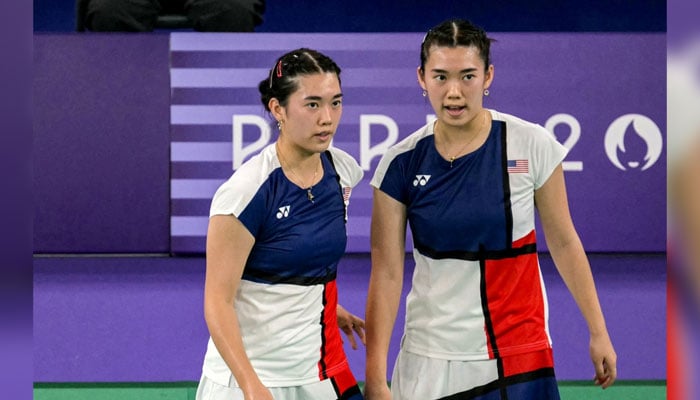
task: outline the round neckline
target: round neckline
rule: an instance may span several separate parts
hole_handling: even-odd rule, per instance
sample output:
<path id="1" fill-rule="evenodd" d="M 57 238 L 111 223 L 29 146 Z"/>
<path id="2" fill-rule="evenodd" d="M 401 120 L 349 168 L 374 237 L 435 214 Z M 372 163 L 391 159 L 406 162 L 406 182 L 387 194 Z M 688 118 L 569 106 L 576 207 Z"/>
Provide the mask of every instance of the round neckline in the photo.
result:
<path id="1" fill-rule="evenodd" d="M 438 151 L 436 141 L 435 129 L 436 120 L 430 125 L 431 135 L 433 139 L 432 150 L 437 156 L 441 161 L 441 165 L 446 165 L 448 169 L 453 168 L 455 164 L 470 157 L 474 155 L 483 149 L 491 137 L 491 134 L 493 130 L 493 116 L 489 110 L 485 109 L 489 113 L 490 123 L 486 136 L 483 142 L 477 147 L 473 150 L 460 156 L 456 157 L 451 161 L 447 159 Z"/>

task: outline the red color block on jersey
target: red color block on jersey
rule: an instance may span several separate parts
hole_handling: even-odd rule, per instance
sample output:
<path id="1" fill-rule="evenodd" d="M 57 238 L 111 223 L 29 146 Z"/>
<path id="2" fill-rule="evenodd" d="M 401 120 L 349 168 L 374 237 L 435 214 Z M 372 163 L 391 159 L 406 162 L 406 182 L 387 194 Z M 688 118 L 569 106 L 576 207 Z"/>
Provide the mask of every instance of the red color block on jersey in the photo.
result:
<path id="1" fill-rule="evenodd" d="M 534 371 L 546 368 L 553 368 L 553 357 L 551 348 L 528 353 L 522 353 L 502 358 L 503 364 L 503 374 L 507 377 Z"/>
<path id="2" fill-rule="evenodd" d="M 344 394 L 348 394 L 349 389 L 353 388 L 357 386 L 357 382 L 348 366 L 338 373 L 333 376 L 332 379 L 334 386 L 337 390 L 337 394 L 342 397 Z"/>
<path id="3" fill-rule="evenodd" d="M 489 354 L 493 359 L 497 356 L 503 357 L 516 354 L 541 350 L 549 347 L 549 341 L 545 331 L 545 300 L 543 296 L 539 270 L 539 266 L 536 253 L 530 253 L 509 258 L 485 261 L 485 282 L 488 318 L 486 328 L 488 340 Z M 514 243 L 514 248 L 535 242 L 534 231 Z"/>
<path id="4" fill-rule="evenodd" d="M 334 280 L 325 284 L 323 297 L 324 299 L 324 309 L 321 316 L 322 332 L 322 336 L 321 357 L 318 364 L 319 372 L 319 378 L 322 380 L 334 375 L 334 369 L 343 365 L 347 366 L 347 362 L 345 356 L 342 346 L 342 341 L 340 335 L 340 331 L 337 322 L 337 288 L 336 281 Z"/>

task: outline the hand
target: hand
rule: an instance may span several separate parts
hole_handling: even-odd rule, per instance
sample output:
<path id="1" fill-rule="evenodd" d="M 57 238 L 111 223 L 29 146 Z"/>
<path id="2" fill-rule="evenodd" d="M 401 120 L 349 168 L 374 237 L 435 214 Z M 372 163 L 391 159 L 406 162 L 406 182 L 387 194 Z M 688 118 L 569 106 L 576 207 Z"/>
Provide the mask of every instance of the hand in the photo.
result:
<path id="1" fill-rule="evenodd" d="M 355 350 L 358 348 L 353 332 L 357 334 L 363 345 L 366 344 L 365 331 L 365 321 L 362 319 L 350 313 L 338 304 L 337 307 L 337 322 L 339 327 L 349 339 L 352 349 Z"/>
<path id="2" fill-rule="evenodd" d="M 590 341 L 590 351 L 591 357 L 595 370 L 594 383 L 604 389 L 610 386 L 615 382 L 617 375 L 616 365 L 617 357 L 612 344 L 607 333 L 600 335 L 592 335 Z"/>
<path id="3" fill-rule="evenodd" d="M 247 390 L 244 390 L 244 400 L 275 400 L 268 388 L 259 383 L 253 387 Z"/>
<path id="4" fill-rule="evenodd" d="M 383 383 L 373 384 L 367 381 L 364 387 L 364 396 L 365 400 L 391 400 L 392 398 L 390 390 L 387 384 Z"/>

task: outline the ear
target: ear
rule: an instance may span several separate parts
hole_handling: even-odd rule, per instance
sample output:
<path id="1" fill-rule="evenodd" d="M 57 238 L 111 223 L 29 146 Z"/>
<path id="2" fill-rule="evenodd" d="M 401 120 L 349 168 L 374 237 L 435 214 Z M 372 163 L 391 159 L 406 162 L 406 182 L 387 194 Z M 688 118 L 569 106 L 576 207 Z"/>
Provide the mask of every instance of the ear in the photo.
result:
<path id="1" fill-rule="evenodd" d="M 420 66 L 416 68 L 417 79 L 419 84 L 423 90 L 426 90 L 426 86 L 424 76 L 424 72 L 421 68 Z"/>
<path id="2" fill-rule="evenodd" d="M 273 97 L 268 101 L 268 106 L 273 117 L 278 121 L 283 121 L 286 117 L 285 109 L 280 103 L 278 99 Z"/>
<path id="3" fill-rule="evenodd" d="M 488 68 L 486 72 L 484 82 L 484 86 L 483 88 L 484 90 L 489 88 L 493 81 L 495 73 L 495 69 L 493 64 L 491 64 Z"/>

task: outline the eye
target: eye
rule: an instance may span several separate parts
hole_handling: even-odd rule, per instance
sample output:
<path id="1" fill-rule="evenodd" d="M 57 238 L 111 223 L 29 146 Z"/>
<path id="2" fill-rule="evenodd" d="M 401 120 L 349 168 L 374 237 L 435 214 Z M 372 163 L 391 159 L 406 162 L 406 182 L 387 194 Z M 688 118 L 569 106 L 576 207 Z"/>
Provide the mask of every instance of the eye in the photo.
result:
<path id="1" fill-rule="evenodd" d="M 338 100 L 333 101 L 332 106 L 336 108 L 341 107 L 342 105 L 342 100 L 338 99 Z"/>
<path id="2" fill-rule="evenodd" d="M 441 82 L 446 80 L 446 76 L 444 75 L 436 75 L 432 78 L 435 80 Z"/>
<path id="3" fill-rule="evenodd" d="M 319 106 L 320 105 L 316 102 L 310 102 L 312 103 L 307 103 L 306 107 L 313 109 L 317 109 Z"/>
<path id="4" fill-rule="evenodd" d="M 477 76 L 473 74 L 466 74 L 465 76 L 464 74 L 463 80 L 470 80 L 475 78 Z"/>

